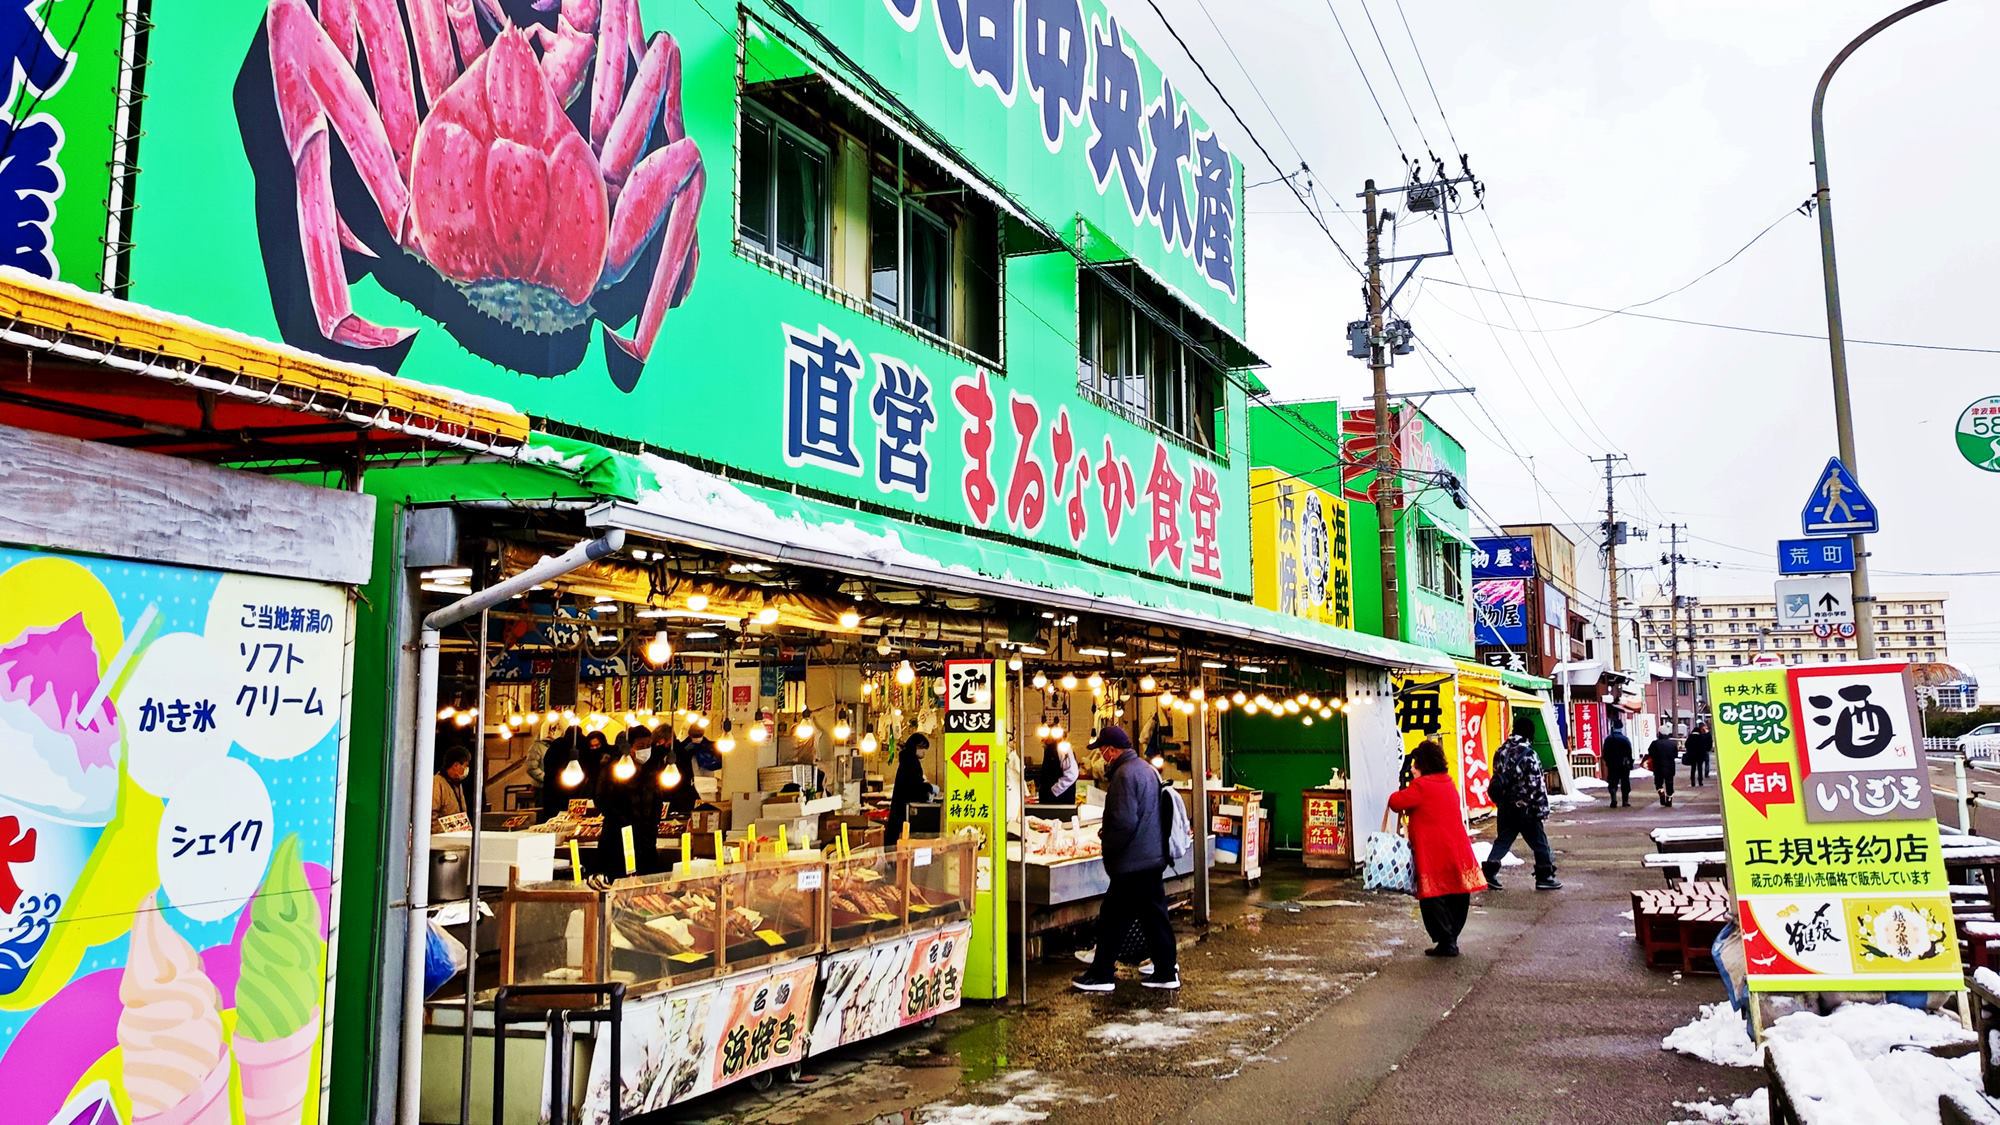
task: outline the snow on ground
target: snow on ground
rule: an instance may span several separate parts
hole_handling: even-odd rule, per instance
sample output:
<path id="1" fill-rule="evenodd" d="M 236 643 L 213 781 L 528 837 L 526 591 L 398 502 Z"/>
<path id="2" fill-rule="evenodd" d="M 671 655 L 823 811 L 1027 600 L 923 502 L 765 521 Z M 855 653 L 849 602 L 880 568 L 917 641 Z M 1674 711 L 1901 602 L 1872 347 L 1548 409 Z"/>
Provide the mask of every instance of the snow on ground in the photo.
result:
<path id="1" fill-rule="evenodd" d="M 1319 908 L 1334 907 L 1356 908 L 1366 906 L 1366 902 L 1346 899 L 1300 899 L 1296 901 L 1299 906 Z"/>
<path id="2" fill-rule="evenodd" d="M 1173 1047 L 1193 1039 L 1203 1026 L 1236 1021 L 1244 1018 L 1243 1014 L 1217 1011 L 1174 1011 L 1164 1013 L 1164 1019 L 1135 1022 L 1115 1022 L 1102 1024 L 1089 1030 L 1087 1036 L 1122 1048 L 1145 1050 Z M 1321 979 L 1322 974 L 1306 974 L 1313 980 Z"/>
<path id="3" fill-rule="evenodd" d="M 1976 1053 L 1948 1060 L 1929 1053 L 1929 1048 L 1972 1042 L 1973 1033 L 1953 1016 L 1880 1003 L 1845 1005 L 1825 1016 L 1803 1011 L 1782 1017 L 1767 1030 L 1765 1042 L 1781 1046 L 1795 1065 L 1803 1061 L 1809 1069 L 1799 1077 L 1799 1097 L 1814 1089 L 1828 1095 L 1819 1105 L 1829 1122 L 1874 1125 L 1895 1120 L 1935 1125 L 1938 1094 L 1956 1088 L 1976 1093 L 1979 1070 Z M 1764 1051 L 1752 1044 L 1742 1017 L 1725 1002 L 1705 1005 L 1696 1019 L 1666 1035 L 1661 1046 L 1723 1066 L 1762 1067 Z M 1760 1091 L 1729 1104 L 1708 1101 L 1678 1104 L 1695 1122 L 1764 1125 L 1769 1121 L 1768 1098 Z"/>
<path id="4" fill-rule="evenodd" d="M 1584 776 L 1579 776 L 1574 779 L 1575 786 L 1579 789 L 1604 789 L 1608 787 L 1608 783 L 1600 778 Z"/>
<path id="5" fill-rule="evenodd" d="M 1575 794 L 1557 794 L 1553 793 L 1549 795 L 1551 810 L 1569 810 L 1594 804 L 1598 797 L 1594 794 L 1579 793 Z M 1583 779 L 1579 779 L 1579 787 Z"/>
<path id="6" fill-rule="evenodd" d="M 1110 1099 L 1090 1096 L 1034 1070 L 1020 1070 L 1001 1075 L 973 1093 L 1007 1099 L 999 1104 L 945 1103 L 928 1106 L 917 1115 L 920 1122 L 949 1122 L 953 1125 L 1022 1125 L 1047 1120 L 1058 1106 L 1098 1103 Z"/>

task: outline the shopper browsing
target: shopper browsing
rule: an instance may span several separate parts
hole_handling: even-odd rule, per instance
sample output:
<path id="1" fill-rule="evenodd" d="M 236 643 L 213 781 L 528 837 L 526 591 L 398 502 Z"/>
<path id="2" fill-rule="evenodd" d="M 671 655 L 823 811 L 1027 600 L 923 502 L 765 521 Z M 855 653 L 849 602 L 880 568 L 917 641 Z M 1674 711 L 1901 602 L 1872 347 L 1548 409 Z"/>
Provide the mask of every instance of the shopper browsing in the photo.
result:
<path id="1" fill-rule="evenodd" d="M 1600 760 L 1607 784 L 1612 807 L 1618 807 L 1622 795 L 1625 807 L 1630 807 L 1630 777 L 1634 763 L 1634 750 L 1621 725 L 1614 722 L 1602 744 Z"/>
<path id="2" fill-rule="evenodd" d="M 1110 882 L 1100 906 L 1096 960 L 1072 984 L 1081 991 L 1106 992 L 1114 990 L 1116 958 L 1128 928 L 1135 918 L 1145 933 L 1155 971 L 1141 982 L 1148 988 L 1179 989 L 1176 947 L 1162 879 L 1167 863 L 1167 824 L 1162 820 L 1163 783 L 1153 766 L 1134 752 L 1129 735 L 1120 725 L 1106 726 L 1088 746 L 1102 752 L 1107 790 L 1100 833 L 1103 862 Z M 1169 791 L 1164 799 L 1180 799 Z"/>
<path id="3" fill-rule="evenodd" d="M 1676 773 L 1678 768 L 1679 744 L 1662 730 L 1650 743 L 1647 750 L 1647 764 L 1653 775 L 1660 804 L 1664 807 L 1672 805 Z"/>
<path id="4" fill-rule="evenodd" d="M 1535 858 L 1536 890 L 1557 890 L 1563 886 L 1555 877 L 1555 865 L 1543 823 L 1549 815 L 1550 805 L 1540 760 L 1531 742 L 1535 723 L 1529 713 L 1516 714 L 1512 734 L 1495 753 L 1489 795 L 1496 808 L 1496 837 L 1482 870 L 1489 887 L 1499 891 L 1498 870 L 1517 837 L 1525 839 Z"/>
<path id="5" fill-rule="evenodd" d="M 929 748 L 929 739 L 923 733 L 911 733 L 903 741 L 898 758 L 898 767 L 893 783 L 889 818 L 885 830 L 885 845 L 893 849 L 903 834 L 909 806 L 914 803 L 923 803 L 931 800 L 931 787 L 926 779 L 923 768 L 923 755 Z"/>
<path id="6" fill-rule="evenodd" d="M 1458 938 L 1467 920 L 1471 893 L 1487 888 L 1464 827 L 1464 813 L 1456 785 L 1450 779 L 1445 753 L 1437 742 L 1426 739 L 1410 756 L 1416 775 L 1406 787 L 1389 796 L 1389 808 L 1407 815 L 1409 841 L 1415 873 L 1415 890 L 1423 923 L 1434 944 L 1426 956 L 1458 957 Z"/>

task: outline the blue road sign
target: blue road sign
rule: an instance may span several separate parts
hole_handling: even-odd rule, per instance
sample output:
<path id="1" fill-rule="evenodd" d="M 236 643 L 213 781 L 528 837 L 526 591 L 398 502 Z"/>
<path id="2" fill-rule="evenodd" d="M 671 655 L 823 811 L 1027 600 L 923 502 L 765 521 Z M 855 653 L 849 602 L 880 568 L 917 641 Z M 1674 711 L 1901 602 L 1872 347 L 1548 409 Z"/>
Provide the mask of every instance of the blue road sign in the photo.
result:
<path id="1" fill-rule="evenodd" d="M 1801 514 L 1803 533 L 1809 536 L 1872 533 L 1879 531 L 1878 510 L 1862 491 L 1855 478 L 1837 457 L 1830 459 L 1818 478 Z"/>
<path id="2" fill-rule="evenodd" d="M 1799 575 L 1852 572 L 1855 568 L 1851 539 L 1843 537 L 1823 538 L 1782 539 L 1777 542 L 1777 561 L 1781 575 Z"/>

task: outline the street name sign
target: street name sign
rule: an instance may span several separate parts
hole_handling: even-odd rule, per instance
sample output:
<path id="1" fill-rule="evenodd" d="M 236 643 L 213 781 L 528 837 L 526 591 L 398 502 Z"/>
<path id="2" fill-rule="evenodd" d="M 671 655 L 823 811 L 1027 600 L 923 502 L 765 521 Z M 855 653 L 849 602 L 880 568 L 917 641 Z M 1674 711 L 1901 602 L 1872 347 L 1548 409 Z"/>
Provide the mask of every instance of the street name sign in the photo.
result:
<path id="1" fill-rule="evenodd" d="M 1802 532 L 1809 536 L 1872 533 L 1879 531 L 1878 512 L 1874 504 L 1863 492 L 1851 472 L 1836 458 L 1830 458 L 1815 484 L 1801 513 Z"/>
<path id="2" fill-rule="evenodd" d="M 1780 575 L 1799 575 L 1841 573 L 1850 573 L 1856 568 L 1851 539 L 1840 537 L 1822 538 L 1780 539 L 1777 543 L 1777 559 Z"/>
<path id="3" fill-rule="evenodd" d="M 1778 623 L 1781 628 L 1809 628 L 1820 625 L 1852 624 L 1854 620 L 1851 576 L 1843 574 L 1792 577 L 1778 579 L 1774 584 Z"/>

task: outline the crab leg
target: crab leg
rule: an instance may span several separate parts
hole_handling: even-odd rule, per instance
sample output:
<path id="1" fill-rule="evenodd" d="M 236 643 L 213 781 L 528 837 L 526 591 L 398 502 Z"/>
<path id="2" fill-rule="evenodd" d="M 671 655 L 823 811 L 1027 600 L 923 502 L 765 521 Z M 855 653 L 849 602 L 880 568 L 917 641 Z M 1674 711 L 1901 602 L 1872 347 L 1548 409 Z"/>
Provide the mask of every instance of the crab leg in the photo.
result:
<path id="1" fill-rule="evenodd" d="M 422 85 L 427 103 L 434 106 L 443 93 L 458 76 L 459 72 L 453 49 L 452 35 L 448 27 L 444 0 L 413 0 L 408 6 Z"/>
<path id="2" fill-rule="evenodd" d="M 664 102 L 668 111 L 668 139 L 670 143 L 683 139 L 676 130 L 679 120 L 678 95 L 669 98 L 669 91 L 679 91 L 680 50 L 672 35 L 660 32 L 649 45 L 630 90 L 630 95 L 619 109 L 603 145 L 600 160 L 607 186 L 614 194 L 622 189 L 647 144 L 655 116 L 660 114 Z"/>
<path id="3" fill-rule="evenodd" d="M 275 98 L 286 143 L 297 175 L 300 239 L 311 299 L 319 326 L 328 339 L 360 347 L 383 347 L 402 341 L 410 331 L 380 327 L 354 314 L 340 251 L 341 243 L 358 244 L 337 213 L 331 182 L 331 135 L 339 134 L 392 236 L 401 241 L 409 201 L 383 121 L 375 114 L 358 77 L 302 0 L 271 0 L 267 15 Z"/>
<path id="4" fill-rule="evenodd" d="M 578 95 L 593 52 L 598 49 L 598 33 L 602 0 L 562 0 L 556 29 L 551 31 L 539 26 L 534 28 L 536 43 L 542 50 L 541 66 L 560 103 L 568 107 Z"/>
<path id="5" fill-rule="evenodd" d="M 649 155 L 634 171 L 613 217 L 611 253 L 607 257 L 607 282 L 623 276 L 664 219 L 664 240 L 634 336 L 628 339 L 606 328 L 607 339 L 636 360 L 647 359 L 667 311 L 681 301 L 697 260 L 696 223 L 705 189 L 705 174 L 694 141 L 685 138 Z"/>
<path id="6" fill-rule="evenodd" d="M 320 0 L 319 20 L 328 36 L 349 64 L 355 63 L 358 58 L 359 44 L 354 0 Z"/>
<path id="7" fill-rule="evenodd" d="M 400 168 L 406 171 L 410 153 L 413 148 L 418 120 L 408 44 L 404 37 L 402 20 L 393 0 L 355 0 L 359 18 L 360 38 L 368 60 L 378 111 Z"/>
<path id="8" fill-rule="evenodd" d="M 446 11 L 463 65 L 468 68 L 488 47 L 481 31 L 474 0 L 445 0 Z M 479 7 L 484 9 L 496 26 L 504 26 L 505 20 L 492 0 L 479 0 Z"/>
<path id="9" fill-rule="evenodd" d="M 629 47 L 640 23 L 636 0 L 606 0 L 599 35 L 589 123 L 589 136 L 593 149 L 601 153 L 625 93 L 627 72 L 632 58 Z"/>

